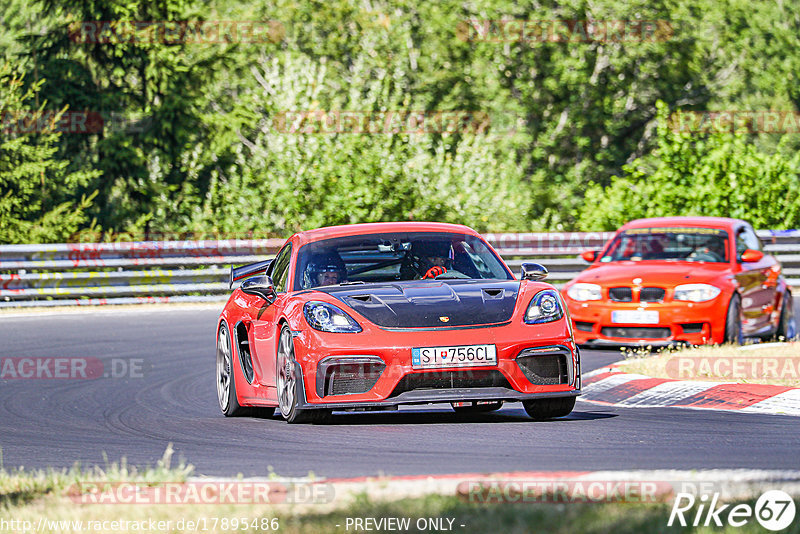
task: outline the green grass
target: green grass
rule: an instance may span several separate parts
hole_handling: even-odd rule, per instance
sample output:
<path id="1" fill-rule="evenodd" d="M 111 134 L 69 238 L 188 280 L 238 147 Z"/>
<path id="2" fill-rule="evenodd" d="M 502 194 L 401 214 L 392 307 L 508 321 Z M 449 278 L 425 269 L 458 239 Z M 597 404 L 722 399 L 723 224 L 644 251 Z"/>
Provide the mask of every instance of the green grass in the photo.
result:
<path id="1" fill-rule="evenodd" d="M 172 467 L 172 446 L 154 466 L 141 469 L 130 467 L 123 461 L 89 469 L 76 466 L 67 470 L 6 470 L 0 466 L 0 520 L 28 521 L 36 526 L 42 517 L 52 521 L 83 521 L 83 531 L 87 531 L 86 521 L 120 521 L 141 522 L 142 528 L 120 528 L 126 532 L 154 532 L 145 526 L 149 520 L 170 521 L 168 529 L 158 532 L 268 532 L 263 526 L 275 517 L 282 533 L 301 534 L 365 532 L 348 526 L 348 518 L 409 518 L 411 527 L 407 532 L 449 532 L 445 530 L 415 528 L 419 519 L 444 519 L 443 525 L 449 526 L 452 518 L 452 532 L 469 534 L 488 533 L 518 534 L 525 533 L 571 534 L 577 532 L 588 534 L 660 534 L 666 532 L 761 534 L 764 530 L 753 518 L 743 527 L 667 527 L 672 501 L 654 503 L 552 504 L 484 504 L 467 502 L 463 497 L 435 495 L 386 501 L 375 500 L 364 494 L 337 494 L 337 500 L 331 504 L 284 505 L 256 504 L 175 505 L 159 504 L 77 504 L 69 498 L 69 487 L 79 482 L 138 482 L 150 484 L 185 481 L 192 471 L 192 467 L 182 462 Z M 259 523 L 262 528 L 223 527 L 215 518 Z M 73 527 L 51 525 L 37 532 L 81 532 Z M 800 517 L 782 533 L 800 534 Z M 206 522 L 191 529 L 186 529 L 186 521 L 197 521 L 203 518 Z M 116 532 L 109 525 L 94 532 Z M 370 532 L 399 532 L 384 528 Z M 743 501 L 753 506 L 755 501 Z M 800 502 L 795 503 L 800 512 Z"/>
<path id="2" fill-rule="evenodd" d="M 184 481 L 193 472 L 193 467 L 180 460 L 177 466 L 172 466 L 173 447 L 170 443 L 162 456 L 153 467 L 148 466 L 143 469 L 128 466 L 125 458 L 118 462 L 109 462 L 107 458 L 104 467 L 95 466 L 86 470 L 78 464 L 69 469 L 56 470 L 52 469 L 27 471 L 23 468 L 6 470 L 2 462 L 2 453 L 0 449 L 0 512 L 4 509 L 9 510 L 46 496 L 59 496 L 75 483 L 90 481 L 97 482 L 140 482 L 153 483 L 165 481 Z"/>

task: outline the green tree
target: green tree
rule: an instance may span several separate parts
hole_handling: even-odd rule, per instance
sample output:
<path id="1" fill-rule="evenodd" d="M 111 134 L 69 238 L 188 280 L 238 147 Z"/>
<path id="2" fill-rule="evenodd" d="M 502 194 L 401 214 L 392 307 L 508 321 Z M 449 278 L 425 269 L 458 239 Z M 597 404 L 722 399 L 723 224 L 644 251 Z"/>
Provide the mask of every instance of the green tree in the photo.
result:
<path id="1" fill-rule="evenodd" d="M 47 32 L 27 36 L 27 60 L 43 81 L 42 91 L 54 107 L 68 106 L 72 110 L 85 110 L 103 114 L 104 127 L 97 135 L 65 135 L 61 141 L 62 153 L 73 156 L 73 168 L 100 170 L 100 175 L 87 187 L 100 191 L 93 213 L 102 227 L 120 230 L 150 221 L 174 218 L 186 200 L 206 188 L 209 177 L 197 164 L 197 150 L 207 142 L 208 133 L 203 120 L 207 102 L 205 89 L 210 80 L 223 73 L 221 62 L 227 49 L 225 43 L 199 44 L 177 34 L 172 38 L 156 25 L 135 35 L 125 29 L 125 23 L 146 22 L 204 21 L 200 4 L 186 0 L 155 2 L 140 0 L 103 0 L 98 2 L 41 0 L 39 4 L 50 25 Z M 102 21 L 114 21 L 108 30 L 97 24 Z"/>
<path id="2" fill-rule="evenodd" d="M 95 195 L 82 196 L 78 193 L 97 176 L 98 172 L 68 171 L 69 161 L 58 157 L 58 115 L 51 117 L 41 114 L 42 107 L 37 109 L 34 104 L 36 86 L 25 90 L 22 76 L 9 64 L 4 62 L 0 67 L 0 115 L 2 119 L 2 130 L 0 140 L 0 243 L 24 243 L 63 242 L 88 222 L 87 212 Z"/>
<path id="3" fill-rule="evenodd" d="M 470 224 L 482 229 L 507 230 L 525 224 L 518 216 L 525 202 L 520 170 L 514 159 L 514 150 L 503 150 L 514 141 L 504 132 L 479 131 L 462 135 L 363 133 L 303 133 L 292 124 L 280 123 L 281 111 L 335 110 L 354 111 L 362 118 L 364 112 L 406 109 L 403 78 L 393 68 L 376 71 L 360 55 L 343 81 L 354 90 L 346 94 L 336 89 L 342 78 L 330 75 L 331 66 L 326 61 L 288 52 L 263 61 L 256 75 L 260 88 L 242 105 L 251 110 L 257 101 L 262 111 L 259 127 L 250 132 L 251 138 L 242 135 L 243 146 L 237 163 L 215 177 L 206 199 L 193 218 L 192 227 L 199 231 L 212 225 L 224 232 L 251 230 L 281 234 L 324 225 L 393 220 L 440 220 Z"/>
<path id="4" fill-rule="evenodd" d="M 578 225 L 585 230 L 611 230 L 634 218 L 679 215 L 700 215 L 742 218 L 748 220 L 757 228 L 798 228 L 800 220 L 800 156 L 786 157 L 780 151 L 771 154 L 761 151 L 741 133 L 713 133 L 703 135 L 670 127 L 668 106 L 659 102 L 658 148 L 650 156 L 638 159 L 625 167 L 622 176 L 612 178 L 612 184 L 604 189 L 600 184 L 591 184 L 586 193 L 585 206 Z"/>
<path id="5" fill-rule="evenodd" d="M 41 93 L 52 109 L 101 111 L 109 123 L 95 135 L 61 135 L 58 156 L 70 160 L 70 168 L 102 172 L 76 194 L 99 192 L 89 212 L 106 231 L 231 231 L 285 232 L 312 224 L 396 218 L 433 218 L 524 230 L 570 230 L 589 217 L 585 192 L 612 187 L 613 176 L 627 176 L 626 164 L 649 161 L 659 142 L 656 101 L 664 101 L 671 110 L 798 110 L 797 78 L 800 20 L 790 4 L 733 0 L 537 1 L 493 0 L 421 2 L 417 0 L 306 0 L 244 1 L 44 0 L 0 0 L 5 15 L 0 48 L 26 71 L 28 84 L 43 82 Z M 505 137 L 430 134 L 425 136 L 287 136 L 267 129 L 287 105 L 301 109 L 362 110 L 403 109 L 417 111 L 476 110 L 514 119 L 516 134 Z M 74 23 L 81 21 L 278 20 L 281 38 L 254 45 L 223 43 L 76 41 Z M 509 19 L 573 27 L 566 39 L 519 39 L 497 27 L 488 41 L 475 38 L 468 28 Z M 657 22 L 658 32 L 646 39 L 579 39 L 583 21 L 599 23 Z M 740 141 L 768 160 L 793 161 L 800 139 L 752 134 Z"/>

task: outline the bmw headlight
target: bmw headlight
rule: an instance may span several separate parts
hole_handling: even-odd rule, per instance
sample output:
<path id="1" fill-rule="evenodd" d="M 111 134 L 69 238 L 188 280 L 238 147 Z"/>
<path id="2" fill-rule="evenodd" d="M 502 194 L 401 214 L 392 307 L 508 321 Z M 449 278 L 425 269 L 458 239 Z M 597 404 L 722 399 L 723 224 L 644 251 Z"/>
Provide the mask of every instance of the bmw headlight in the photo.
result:
<path id="1" fill-rule="evenodd" d="M 600 286 L 596 284 L 582 283 L 576 283 L 570 287 L 567 291 L 568 296 L 574 300 L 578 301 L 601 300 L 602 296 Z"/>
<path id="2" fill-rule="evenodd" d="M 538 293 L 532 298 L 524 317 L 525 323 L 530 324 L 540 324 L 555 321 L 562 318 L 564 314 L 558 294 L 555 290 L 543 290 Z"/>
<path id="3" fill-rule="evenodd" d="M 305 318 L 309 325 L 313 328 L 321 331 L 335 333 L 355 333 L 363 331 L 356 321 L 345 312 L 333 304 L 317 301 L 310 301 L 305 304 L 303 309 Z"/>
<path id="4" fill-rule="evenodd" d="M 673 299 L 674 300 L 697 302 L 703 302 L 711 300 L 717 297 L 721 291 L 718 287 L 707 284 L 683 284 L 675 287 Z"/>

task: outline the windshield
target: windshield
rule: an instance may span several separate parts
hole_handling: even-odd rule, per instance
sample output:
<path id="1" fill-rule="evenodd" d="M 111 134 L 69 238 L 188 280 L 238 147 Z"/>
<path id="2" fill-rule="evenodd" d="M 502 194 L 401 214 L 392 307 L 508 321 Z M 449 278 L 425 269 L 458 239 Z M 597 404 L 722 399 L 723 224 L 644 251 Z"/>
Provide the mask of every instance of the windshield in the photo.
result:
<path id="1" fill-rule="evenodd" d="M 599 262 L 654 260 L 728 262 L 728 232 L 722 229 L 702 228 L 642 228 L 630 229 L 616 236 Z"/>
<path id="2" fill-rule="evenodd" d="M 464 234 L 427 232 L 407 232 L 363 235 L 331 239 L 308 244 L 299 249 L 294 288 L 301 289 L 345 283 L 386 282 L 427 278 L 444 279 L 514 279 L 506 267 L 480 238 Z"/>

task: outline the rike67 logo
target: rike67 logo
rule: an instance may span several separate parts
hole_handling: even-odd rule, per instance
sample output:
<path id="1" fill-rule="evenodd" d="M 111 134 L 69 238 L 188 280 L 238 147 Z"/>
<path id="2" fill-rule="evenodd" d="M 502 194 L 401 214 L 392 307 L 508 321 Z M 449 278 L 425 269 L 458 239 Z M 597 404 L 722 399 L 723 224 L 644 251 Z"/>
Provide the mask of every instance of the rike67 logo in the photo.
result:
<path id="1" fill-rule="evenodd" d="M 738 504 L 734 506 L 720 503 L 720 494 L 715 492 L 709 501 L 709 495 L 703 495 L 698 498 L 689 493 L 677 493 L 667 525 L 672 526 L 676 524 L 683 526 L 716 526 L 721 527 L 726 524 L 735 527 L 742 527 L 755 518 L 761 526 L 771 531 L 780 531 L 786 529 L 794 521 L 796 510 L 795 503 L 790 495 L 780 490 L 770 490 L 761 495 L 753 507 L 748 504 Z"/>

